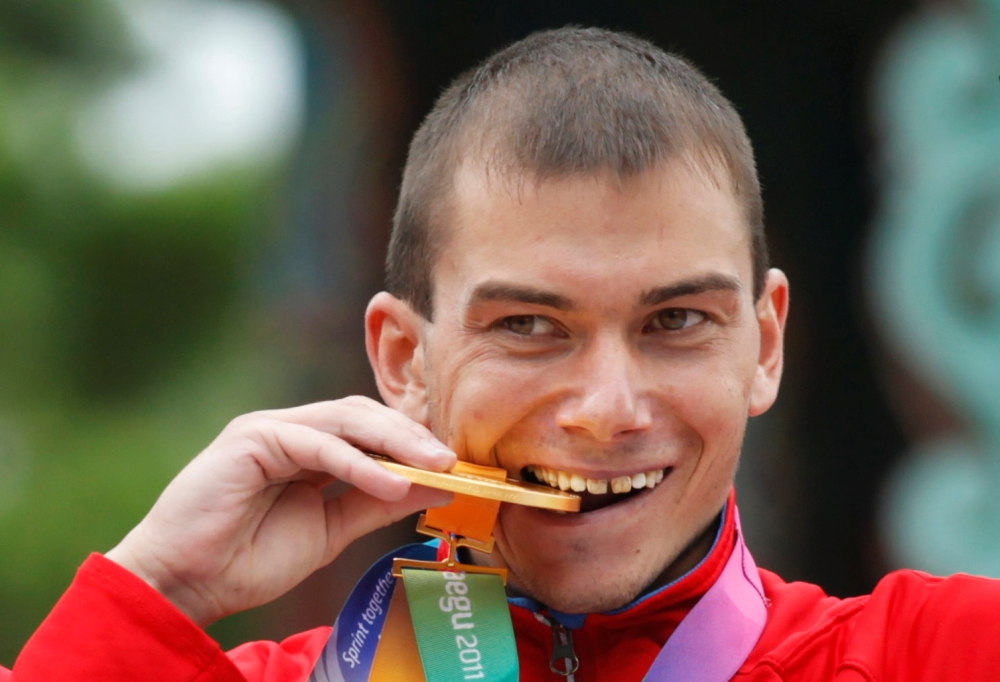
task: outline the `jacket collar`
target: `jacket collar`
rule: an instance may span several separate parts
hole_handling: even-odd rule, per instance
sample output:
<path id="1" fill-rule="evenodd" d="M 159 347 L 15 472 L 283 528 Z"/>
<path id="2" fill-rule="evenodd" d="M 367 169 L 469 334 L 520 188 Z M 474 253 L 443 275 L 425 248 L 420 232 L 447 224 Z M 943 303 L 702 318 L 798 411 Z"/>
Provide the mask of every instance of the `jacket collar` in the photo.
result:
<path id="1" fill-rule="evenodd" d="M 698 564 L 686 573 L 668 584 L 642 594 L 631 602 L 619 608 L 597 614 L 569 614 L 556 611 L 529 597 L 520 596 L 507 598 L 512 606 L 525 609 L 533 613 L 544 612 L 551 618 L 570 629 L 578 629 L 584 626 L 588 617 L 592 615 L 609 616 L 627 615 L 639 610 L 671 608 L 681 603 L 702 596 L 717 579 L 734 547 L 736 510 L 735 490 L 732 490 L 716 521 L 717 528 L 711 549 Z"/>

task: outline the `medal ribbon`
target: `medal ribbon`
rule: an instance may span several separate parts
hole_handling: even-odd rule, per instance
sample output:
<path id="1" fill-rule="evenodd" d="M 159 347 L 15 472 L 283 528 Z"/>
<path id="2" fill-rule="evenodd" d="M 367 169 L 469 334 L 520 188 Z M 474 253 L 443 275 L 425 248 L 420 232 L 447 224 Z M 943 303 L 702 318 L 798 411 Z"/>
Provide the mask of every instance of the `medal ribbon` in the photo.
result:
<path id="1" fill-rule="evenodd" d="M 744 542 L 738 510 L 734 509 L 736 528 L 736 543 L 720 577 L 683 620 L 661 650 L 644 679 L 644 682 L 725 682 L 731 679 L 747 659 L 763 632 L 767 618 L 767 604 L 756 565 Z"/>
<path id="2" fill-rule="evenodd" d="M 397 581 L 392 572 L 394 558 L 401 558 L 432 561 L 436 556 L 436 548 L 429 544 L 412 544 L 403 547 L 379 559 L 364 575 L 352 591 L 334 624 L 333 631 L 309 678 L 309 682 L 369 682 L 377 649 L 383 636 L 390 604 L 398 599 L 396 595 Z M 402 682 L 406 677 L 398 677 Z"/>
<path id="3" fill-rule="evenodd" d="M 519 675 L 517 651 L 504 587 L 500 576 L 460 572 L 407 569 L 403 568 L 403 581 L 427 682 L 459 682 L 467 680 L 482 680 L 486 682 L 517 682 Z"/>
<path id="4" fill-rule="evenodd" d="M 433 544 L 407 546 L 382 558 L 367 571 L 352 592 L 334 625 L 334 629 L 309 678 L 309 682 L 459 682 L 477 680 L 488 682 L 517 682 L 519 675 L 517 652 L 504 587 L 500 576 L 446 571 L 404 569 L 402 583 L 392 575 L 393 558 L 433 561 L 438 553 Z"/>
<path id="5" fill-rule="evenodd" d="M 489 553 L 493 546 L 492 532 L 501 502 L 457 493 L 451 505 L 429 510 L 418 525 L 418 531 L 444 539 L 445 561 L 435 556 L 437 552 L 429 545 L 410 545 L 379 560 L 359 581 L 334 625 L 334 631 L 309 678 L 310 682 L 461 682 L 479 680 L 486 682 L 517 682 L 519 675 L 517 651 L 504 586 L 505 570 L 462 565 L 458 560 L 458 547 L 464 546 Z M 460 462 L 463 473 L 506 481 L 505 470 Z M 402 585 L 395 577 L 402 575 Z"/>

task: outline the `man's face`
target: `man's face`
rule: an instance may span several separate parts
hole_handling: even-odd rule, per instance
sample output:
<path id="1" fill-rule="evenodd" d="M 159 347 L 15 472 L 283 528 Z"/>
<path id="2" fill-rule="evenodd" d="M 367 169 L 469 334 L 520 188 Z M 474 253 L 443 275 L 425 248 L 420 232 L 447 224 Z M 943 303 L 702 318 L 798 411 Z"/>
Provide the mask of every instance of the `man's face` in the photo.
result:
<path id="1" fill-rule="evenodd" d="M 753 388 L 760 375 L 761 327 L 754 303 L 748 228 L 735 198 L 683 163 L 673 163 L 620 184 L 612 178 L 576 176 L 511 187 L 488 183 L 480 169 L 465 166 L 457 175 L 447 242 L 435 267 L 434 320 L 422 329 L 422 370 L 427 390 L 427 417 L 435 433 L 465 460 L 505 468 L 512 478 L 586 487 L 585 513 L 567 514 L 514 505 L 501 506 L 492 563 L 509 567 L 512 586 L 563 612 L 589 612 L 621 607 L 650 585 L 713 520 L 724 502 L 733 479 L 748 413 L 763 412 L 775 396 Z"/>

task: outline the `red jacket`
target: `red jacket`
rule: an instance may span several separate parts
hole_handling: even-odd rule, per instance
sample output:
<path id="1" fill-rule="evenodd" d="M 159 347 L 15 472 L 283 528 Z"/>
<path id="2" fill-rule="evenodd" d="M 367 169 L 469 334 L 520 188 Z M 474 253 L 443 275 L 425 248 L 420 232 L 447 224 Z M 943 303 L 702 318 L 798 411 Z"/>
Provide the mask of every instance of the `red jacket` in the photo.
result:
<path id="1" fill-rule="evenodd" d="M 839 682 L 939 681 L 1000 681 L 1000 582 L 963 575 L 943 579 L 912 571 L 898 571 L 885 577 L 870 596 L 842 600 L 826 596 L 818 587 L 803 583 L 786 583 L 772 572 L 759 571 L 769 603 L 767 624 L 761 639 L 734 679 L 750 682 L 835 680 Z M 331 630 L 327 627 L 307 631 L 279 643 L 253 642 L 226 653 L 196 625 L 138 578 L 101 556 L 95 554 L 84 563 L 71 587 L 23 650 L 11 673 L 0 667 L 0 682 L 104 681 L 185 682 L 305 682 Z M 686 577 L 614 614 L 590 614 L 573 635 L 580 662 L 576 681 L 617 680 L 639 682 L 673 629 L 719 575 L 734 545 L 733 514 L 728 513 L 718 542 L 707 559 Z M 522 681 L 565 681 L 548 670 L 553 638 L 551 629 L 522 606 L 510 606 L 519 649 Z"/>

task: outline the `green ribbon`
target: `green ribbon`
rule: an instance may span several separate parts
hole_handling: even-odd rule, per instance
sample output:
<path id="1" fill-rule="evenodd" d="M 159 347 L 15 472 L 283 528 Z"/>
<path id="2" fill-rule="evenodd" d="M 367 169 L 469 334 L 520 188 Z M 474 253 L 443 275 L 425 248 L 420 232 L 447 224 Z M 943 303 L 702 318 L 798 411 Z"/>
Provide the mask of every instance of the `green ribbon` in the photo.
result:
<path id="1" fill-rule="evenodd" d="M 502 580 L 496 575 L 416 569 L 403 569 L 403 581 L 419 650 L 427 682 L 517 682 L 519 677 L 518 655 Z"/>

